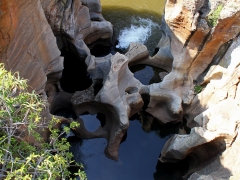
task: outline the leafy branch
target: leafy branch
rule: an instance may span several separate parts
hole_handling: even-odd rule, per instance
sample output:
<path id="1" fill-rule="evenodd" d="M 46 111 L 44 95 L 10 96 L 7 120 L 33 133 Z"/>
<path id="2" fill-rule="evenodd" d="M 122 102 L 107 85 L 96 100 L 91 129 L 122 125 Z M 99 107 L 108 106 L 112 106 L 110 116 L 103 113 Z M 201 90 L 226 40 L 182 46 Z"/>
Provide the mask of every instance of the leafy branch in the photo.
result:
<path id="1" fill-rule="evenodd" d="M 210 15 L 209 14 L 207 18 L 208 18 L 209 25 L 212 27 L 215 27 L 217 25 L 219 17 L 220 17 L 220 12 L 222 11 L 223 7 L 223 5 L 219 5 L 216 9 L 217 10 L 214 10 Z"/>
<path id="2" fill-rule="evenodd" d="M 86 180 L 86 175 L 82 170 L 82 166 L 73 161 L 73 156 L 69 151 L 70 145 L 65 138 L 59 138 L 60 134 L 59 130 L 52 127 L 59 121 L 54 117 L 50 122 L 46 124 L 45 120 L 40 116 L 41 112 L 45 110 L 47 106 L 46 102 L 41 99 L 43 98 L 34 92 L 30 93 L 27 90 L 27 81 L 20 78 L 19 74 L 6 71 L 3 64 L 0 64 L 0 179 L 4 178 L 8 180 L 13 179 L 24 179 L 28 180 L 33 179 L 55 179 L 59 178 L 64 179 L 66 178 L 71 179 L 71 174 L 68 168 L 73 165 L 79 167 L 79 172 L 74 174 Z M 45 129 L 49 129 L 51 133 L 52 144 L 45 143 L 40 133 Z M 72 128 L 79 127 L 78 123 L 74 122 L 69 126 Z"/>

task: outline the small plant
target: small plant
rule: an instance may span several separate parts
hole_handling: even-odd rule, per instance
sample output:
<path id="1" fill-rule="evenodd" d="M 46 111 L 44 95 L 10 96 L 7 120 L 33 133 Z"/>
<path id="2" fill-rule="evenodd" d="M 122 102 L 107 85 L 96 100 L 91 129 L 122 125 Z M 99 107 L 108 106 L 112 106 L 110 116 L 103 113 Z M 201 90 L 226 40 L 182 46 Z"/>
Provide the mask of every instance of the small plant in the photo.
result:
<path id="1" fill-rule="evenodd" d="M 216 9 L 217 10 L 215 10 L 209 15 L 208 16 L 208 20 L 210 27 L 215 27 L 217 25 L 219 17 L 220 17 L 220 12 L 222 11 L 223 7 L 223 5 L 219 5 Z"/>
<path id="2" fill-rule="evenodd" d="M 79 171 L 75 175 L 79 176 L 84 180 L 86 179 L 86 175 L 82 170 L 82 166 L 73 161 L 73 156 L 69 151 L 70 145 L 65 138 L 58 138 L 62 135 L 59 130 L 52 127 L 60 120 L 54 118 L 48 123 L 46 123 L 39 114 L 46 108 L 46 102 L 43 101 L 41 97 L 34 92 L 30 93 L 27 90 L 27 81 L 20 78 L 18 73 L 13 74 L 5 70 L 3 64 L 0 64 L 0 179 L 23 179 L 27 180 L 38 179 L 56 179 L 58 178 L 63 179 L 67 178 L 71 179 L 71 174 L 68 168 L 73 165 L 79 167 Z M 41 129 L 49 129 L 51 133 L 50 140 L 51 138 L 51 143 L 44 143 L 42 136 L 38 132 L 39 127 Z M 34 146 L 26 140 L 33 138 L 35 144 L 39 144 L 38 146 Z M 69 125 L 72 128 L 79 127 L 78 123 L 75 122 Z"/>
<path id="3" fill-rule="evenodd" d="M 203 88 L 203 87 L 199 85 L 195 85 L 194 88 L 195 93 L 197 93 L 197 94 L 201 92 Z"/>

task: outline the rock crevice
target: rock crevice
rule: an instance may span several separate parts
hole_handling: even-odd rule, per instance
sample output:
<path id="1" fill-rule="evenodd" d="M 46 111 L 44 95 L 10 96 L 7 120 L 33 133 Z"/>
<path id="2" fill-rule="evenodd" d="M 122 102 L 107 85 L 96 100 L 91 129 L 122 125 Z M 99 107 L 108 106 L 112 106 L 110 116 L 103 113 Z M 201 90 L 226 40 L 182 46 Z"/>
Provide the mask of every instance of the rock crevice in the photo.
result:
<path id="1" fill-rule="evenodd" d="M 240 71 L 239 67 L 240 45 L 240 5 L 238 1 L 202 0 L 184 0 L 178 1 L 166 0 L 165 13 L 161 27 L 163 33 L 158 45 L 159 52 L 151 58 L 145 45 L 135 43 L 131 43 L 125 54 L 116 53 L 115 55 L 110 54 L 103 57 L 94 57 L 89 50 L 97 43 L 111 44 L 111 39 L 113 32 L 111 23 L 105 20 L 101 13 L 102 9 L 99 0 L 84 0 L 80 1 L 66 0 L 23 0 L 16 2 L 12 0 L 3 0 L 0 5 L 0 62 L 4 63 L 7 69 L 14 72 L 19 71 L 21 77 L 27 79 L 30 87 L 49 100 L 49 111 L 53 114 L 60 109 L 70 109 L 78 116 L 86 112 L 92 114 L 103 113 L 106 117 L 106 123 L 101 126 L 94 132 L 87 131 L 81 118 L 75 118 L 81 123 L 81 127 L 74 130 L 77 136 L 83 138 L 106 138 L 108 142 L 105 153 L 109 158 L 117 160 L 120 143 L 129 126 L 129 118 L 133 115 L 144 110 L 157 119 L 162 123 L 173 123 L 187 121 L 187 125 L 191 130 L 190 134 L 174 134 L 165 145 L 161 153 L 160 162 L 176 162 L 190 156 L 190 171 L 182 178 L 197 179 L 226 179 L 239 177 L 239 162 L 236 158 L 239 146 L 239 115 L 240 87 L 239 83 Z M 86 72 L 92 77 L 88 88 L 81 91 L 75 89 L 68 93 L 61 87 L 60 78 L 64 76 L 62 72 L 67 65 L 66 61 L 72 58 L 71 54 L 75 56 L 75 60 L 82 63 Z M 138 64 L 145 64 L 161 68 L 168 72 L 158 74 L 163 81 L 145 86 L 134 77 L 128 68 Z M 215 13 L 219 15 L 214 18 L 215 24 L 211 24 L 209 19 Z M 144 104 L 143 96 L 149 97 L 149 102 Z M 77 77 L 77 83 L 81 83 L 81 77 Z M 47 108 L 47 116 L 52 117 Z M 61 54 L 65 56 L 64 63 Z"/>

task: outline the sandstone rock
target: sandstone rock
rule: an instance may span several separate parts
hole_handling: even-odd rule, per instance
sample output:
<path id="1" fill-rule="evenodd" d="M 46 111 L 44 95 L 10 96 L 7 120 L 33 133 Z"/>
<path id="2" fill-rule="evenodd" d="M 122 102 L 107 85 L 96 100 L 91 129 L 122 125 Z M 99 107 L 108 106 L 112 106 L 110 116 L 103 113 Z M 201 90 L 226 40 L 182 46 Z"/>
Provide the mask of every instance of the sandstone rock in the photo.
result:
<path id="1" fill-rule="evenodd" d="M 75 111 L 78 116 L 85 112 L 89 112 L 91 114 L 95 114 L 101 112 L 106 116 L 106 123 L 103 127 L 99 127 L 95 132 L 89 132 L 85 129 L 83 121 L 80 119 L 78 119 L 82 125 L 79 130 L 76 131 L 76 134 L 78 134 L 82 137 L 87 138 L 104 137 L 108 140 L 108 144 L 105 150 L 106 157 L 117 160 L 118 158 L 118 151 L 120 143 L 129 126 L 129 118 L 143 107 L 143 102 L 141 98 L 140 92 L 142 85 L 138 80 L 134 78 L 128 67 L 128 63 L 132 60 L 125 56 L 118 53 L 108 59 L 106 58 L 104 63 L 104 59 L 100 60 L 96 57 L 94 64 L 91 68 L 97 68 L 93 71 L 92 69 L 94 82 L 98 79 L 102 79 L 102 88 L 94 96 L 93 91 L 94 91 L 92 87 L 85 91 L 77 92 L 72 96 L 72 103 L 74 107 Z M 85 93 L 89 94 L 88 98 L 82 98 L 87 95 Z M 106 68 L 106 65 L 108 65 L 111 67 Z M 102 69 L 109 70 L 107 71 L 102 71 Z M 88 93 L 88 91 L 92 91 L 92 93 Z"/>
<path id="2" fill-rule="evenodd" d="M 4 63 L 6 68 L 14 72 L 18 71 L 21 77 L 27 79 L 32 91 L 35 90 L 39 93 L 43 93 L 45 88 L 46 83 L 51 84 L 55 84 L 59 80 L 63 66 L 63 60 L 60 56 L 60 52 L 57 47 L 56 40 L 48 23 L 45 18 L 44 13 L 38 0 L 24 0 L 16 2 L 15 1 L 3 0 L 0 5 L 0 10 L 2 14 L 0 20 L 0 27 L 1 31 L 0 40 L 0 62 Z"/>
<path id="3" fill-rule="evenodd" d="M 57 46 L 55 37 L 45 17 L 45 15 L 39 0 L 23 0 L 19 1 L 5 0 L 0 2 L 0 52 L 0 62 L 4 64 L 7 70 L 14 72 L 19 72 L 20 77 L 28 80 L 29 90 L 30 92 L 34 90 L 45 100 L 47 101 L 47 95 L 49 98 L 49 103 L 51 98 L 58 89 L 58 82 L 60 78 L 63 67 L 63 59 L 60 55 L 60 52 Z M 19 126 L 16 136 L 17 135 L 28 142 L 37 146 L 42 144 L 36 144 L 35 139 L 29 134 L 25 126 Z M 52 116 L 49 112 L 49 108 L 47 105 L 45 111 L 41 112 L 45 123 L 52 119 Z M 48 141 L 49 133 L 46 128 L 40 128 L 35 130 L 40 132 L 45 141 Z M 65 118 L 60 118 L 58 119 L 62 120 Z"/>
<path id="4" fill-rule="evenodd" d="M 189 180 L 202 179 L 205 177 L 211 179 L 220 179 L 225 180 L 230 179 L 235 180 L 239 179 L 239 166 L 240 162 L 238 157 L 239 155 L 239 153 L 240 139 L 238 134 L 233 144 L 215 160 L 211 163 L 207 165 L 200 170 L 192 174 L 189 178 Z"/>
<path id="5" fill-rule="evenodd" d="M 131 43 L 125 55 L 122 55 L 118 53 L 113 56 L 110 54 L 104 57 L 96 57 L 89 55 L 85 61 L 88 67 L 88 71 L 91 75 L 93 82 L 92 86 L 85 90 L 76 92 L 74 94 L 70 94 L 63 92 L 58 93 L 52 104 L 51 112 L 53 113 L 59 109 L 72 108 L 78 117 L 79 116 L 86 112 L 93 114 L 101 113 L 105 115 L 106 119 L 106 123 L 103 127 L 99 127 L 95 132 L 90 132 L 84 127 L 84 122 L 80 117 L 76 120 L 80 122 L 81 127 L 74 131 L 76 135 L 82 138 L 98 138 L 100 137 L 108 139 L 108 144 L 105 150 L 106 156 L 117 161 L 118 157 L 118 151 L 120 143 L 129 126 L 129 118 L 133 115 L 141 110 L 143 106 L 143 101 L 141 95 L 149 93 L 149 87 L 143 85 L 136 79 L 134 77 L 132 73 L 129 69 L 129 66 L 140 64 L 145 64 L 150 65 L 154 64 L 162 67 L 157 61 L 157 59 L 150 59 L 147 48 L 143 45 L 136 43 Z"/>
<path id="6" fill-rule="evenodd" d="M 211 63 L 214 57 L 218 52 L 219 48 L 225 43 L 237 36 L 239 32 L 239 27 L 237 19 L 240 17 L 238 12 L 232 14 L 231 18 L 223 15 L 220 18 L 217 25 L 212 30 L 208 25 L 206 18 L 206 13 L 204 11 L 208 5 L 205 1 L 183 1 L 179 2 L 171 1 L 167 1 L 165 9 L 165 19 L 169 29 L 165 28 L 164 37 L 169 36 L 171 37 L 171 51 L 173 58 L 172 70 L 163 80 L 159 85 L 150 86 L 149 90 L 151 99 L 147 111 L 157 118 L 164 122 L 175 122 L 181 120 L 183 110 L 181 105 L 189 105 L 194 97 L 194 81 L 198 82 L 200 75 L 204 74 L 212 64 Z M 161 104 L 166 104 L 166 101 L 168 101 L 166 106 L 163 107 Z M 163 116 L 164 112 L 168 112 Z"/>
<path id="7" fill-rule="evenodd" d="M 125 55 L 118 54 L 97 58 L 91 55 L 89 48 L 95 41 L 109 40 L 112 35 L 112 25 L 101 16 L 101 8 L 99 0 L 84 0 L 80 1 L 64 0 L 33 0 L 24 0 L 17 2 L 3 0 L 0 5 L 0 11 L 2 15 L 0 19 L 0 61 L 5 63 L 8 70 L 19 71 L 22 77 L 29 79 L 29 84 L 46 98 L 45 90 L 49 100 L 51 113 L 55 113 L 62 108 L 73 109 L 77 116 L 87 112 L 91 114 L 102 113 L 106 116 L 106 124 L 99 128 L 94 132 L 89 132 L 84 126 L 84 122 L 80 118 L 76 119 L 81 123 L 81 127 L 75 130 L 76 135 L 82 138 L 95 138 L 102 137 L 108 139 L 108 144 L 105 150 L 105 154 L 112 159 L 118 160 L 118 151 L 120 143 L 129 126 L 129 118 L 137 112 L 141 111 L 144 104 L 141 95 L 150 95 L 150 101 L 145 110 L 164 123 L 178 122 L 186 118 L 188 127 L 192 128 L 191 133 L 187 135 L 183 129 L 183 134 L 170 137 L 163 149 L 160 160 L 164 162 L 175 162 L 189 156 L 190 160 L 190 168 L 184 179 L 193 174 L 189 179 L 218 179 L 237 178 L 240 161 L 234 159 L 237 154 L 239 146 L 238 126 L 240 118 L 239 113 L 240 90 L 239 79 L 240 75 L 239 62 L 240 51 L 239 46 L 240 42 L 239 1 L 226 1 L 213 0 L 207 1 L 188 0 L 176 1 L 170 0 L 166 1 L 165 16 L 162 26 L 163 36 L 159 43 L 159 51 L 154 57 L 150 57 L 145 46 L 135 43 L 131 43 Z M 86 90 L 73 93 L 64 93 L 59 85 L 63 62 L 58 49 L 67 48 L 77 55 L 80 61 L 85 62 L 93 80 L 93 84 Z M 142 85 L 130 72 L 129 67 L 137 64 L 144 64 L 156 66 L 170 73 L 159 73 L 163 81 L 149 86 Z M 215 27 L 210 27 L 207 18 L 221 3 L 225 4 Z M 203 90 L 198 95 L 193 89 L 198 85 L 204 86 Z M 47 108 L 45 116 L 52 117 Z M 65 119 L 66 123 L 72 121 Z"/>
<path id="8" fill-rule="evenodd" d="M 65 48 L 69 49 L 79 56 L 80 59 L 84 60 L 90 53 L 89 49 L 85 44 L 90 44 L 100 39 L 110 39 L 112 35 L 112 27 L 111 23 L 107 21 L 102 17 L 101 12 L 100 0 L 88 0 L 78 1 L 68 0 L 64 1 L 52 0 L 41 0 L 42 5 L 47 19 L 54 33 L 57 38 L 57 42 L 59 49 Z"/>
<path id="9" fill-rule="evenodd" d="M 238 65 L 239 63 L 239 59 L 238 59 L 240 51 L 239 52 L 240 39 L 238 38 L 234 40 L 234 41 L 228 50 L 220 63 L 221 66 L 225 65 L 225 70 L 223 70 L 222 78 L 218 80 L 214 80 L 208 79 L 211 81 L 210 82 L 202 92 L 196 95 L 191 104 L 192 105 L 185 109 L 185 116 L 188 120 L 188 124 L 190 127 L 194 127 L 190 125 L 194 117 L 195 117 L 199 114 L 204 111 L 208 108 L 217 104 L 224 99 L 228 98 L 228 92 L 231 87 L 234 86 L 238 85 L 239 69 Z M 234 99 L 238 100 L 239 97 L 238 92 L 238 87 L 235 91 L 234 95 Z"/>
<path id="10" fill-rule="evenodd" d="M 240 116 L 239 117 L 239 113 L 240 108 L 235 100 L 227 99 L 229 100 L 224 100 L 195 117 L 194 122 L 195 120 L 195 127 L 191 129 L 191 133 L 188 135 L 174 135 L 163 148 L 161 157 L 161 161 L 164 161 L 169 158 L 170 160 L 183 159 L 194 150 L 195 147 L 199 148 L 200 145 L 210 142 L 217 138 L 222 138 L 225 140 L 226 146 L 230 146 L 234 140 L 238 132 L 236 131 Z"/>
<path id="11" fill-rule="evenodd" d="M 169 27 L 165 33 L 167 35 L 171 35 L 171 51 L 173 58 L 172 71 L 164 78 L 162 82 L 157 85 L 150 86 L 149 91 L 150 97 L 150 102 L 147 111 L 148 112 L 165 123 L 170 122 L 176 122 L 181 120 L 183 110 L 182 108 L 182 104 L 190 104 L 191 101 L 194 95 L 193 86 L 193 80 L 191 76 L 188 76 L 188 72 L 191 62 L 198 51 L 195 47 L 204 40 L 201 36 L 202 34 L 206 34 L 210 31 L 205 26 L 203 21 L 200 26 L 196 26 L 199 14 L 198 12 L 204 4 L 203 1 L 193 2 L 192 1 L 191 8 L 187 6 L 189 3 L 175 3 L 171 1 L 167 1 L 165 9 L 165 18 L 166 22 Z M 195 36 L 190 34 L 194 32 Z M 197 43 L 192 45 L 192 42 Z M 189 39 L 192 38 L 192 41 Z"/>
<path id="12" fill-rule="evenodd" d="M 149 95 L 149 88 L 153 85 L 147 86 L 142 85 L 139 81 L 135 79 L 128 67 L 139 64 L 156 65 L 157 67 L 162 68 L 162 64 L 158 62 L 158 59 L 150 58 L 147 48 L 143 45 L 136 43 L 131 43 L 125 55 L 121 55 L 118 53 L 113 56 L 110 54 L 104 57 L 100 57 L 88 56 L 85 61 L 88 67 L 88 71 L 91 75 L 93 80 L 93 85 L 88 89 L 74 93 L 71 99 L 74 110 L 78 116 L 88 111 L 91 114 L 103 113 L 106 117 L 106 123 L 103 127 L 99 127 L 95 132 L 89 132 L 85 129 L 83 121 L 79 118 L 78 120 L 81 124 L 81 127 L 75 132 L 79 137 L 88 138 L 104 137 L 109 141 L 105 151 L 106 156 L 116 160 L 118 157 L 118 151 L 120 143 L 129 126 L 129 118 L 133 115 L 141 110 L 143 105 L 142 95 Z M 67 104 L 66 102 L 56 103 L 59 104 Z M 97 91 L 97 86 L 101 87 Z M 165 73 L 163 77 L 167 74 Z"/>
<path id="13" fill-rule="evenodd" d="M 139 63 L 145 64 L 147 61 L 149 64 L 149 53 L 147 47 L 145 45 L 137 43 L 130 43 L 130 44 L 127 50 L 126 51 L 125 55 L 130 59 L 132 60 L 130 61 L 129 62 L 129 66 L 131 66 L 135 64 L 141 64 Z"/>
<path id="14" fill-rule="evenodd" d="M 91 58 L 89 47 L 87 45 L 103 40 L 104 42 L 108 41 L 109 44 L 111 39 L 113 31 L 111 23 L 107 21 L 102 17 L 101 12 L 101 6 L 99 0 L 85 0 L 81 1 L 65 0 L 60 1 L 58 0 L 40 0 L 45 13 L 46 18 L 51 27 L 53 32 L 57 39 L 57 44 L 59 49 L 63 52 L 70 53 L 73 53 L 77 58 L 73 61 L 77 61 L 76 64 L 79 68 L 75 66 L 75 72 L 74 77 L 70 76 L 70 78 L 75 78 L 76 75 L 82 75 L 88 71 L 82 72 L 86 65 L 86 58 Z M 77 91 L 73 88 L 65 88 L 71 85 L 67 79 L 65 71 L 63 71 L 63 75 L 61 79 L 61 88 L 58 86 L 61 91 L 62 89 L 68 92 L 72 92 Z M 81 77 L 85 83 L 84 88 L 92 83 L 90 78 L 86 75 Z M 51 90 L 51 96 L 50 100 L 59 91 L 50 86 L 49 91 Z M 65 56 L 65 70 L 67 71 L 68 67 L 66 64 L 70 64 L 67 62 L 68 57 Z M 76 70 L 81 70 L 81 73 L 77 74 Z M 76 86 L 78 90 L 83 88 Z"/>
<path id="15" fill-rule="evenodd" d="M 190 167 L 189 172 L 183 177 L 186 178 L 196 171 L 189 179 L 229 179 L 231 175 L 235 178 L 239 171 L 234 168 L 239 165 L 239 161 L 232 161 L 234 150 L 238 145 L 237 139 L 239 119 L 239 77 L 239 40 L 238 35 L 240 31 L 239 26 L 239 2 L 233 1 L 216 2 L 216 5 L 212 0 L 208 5 L 203 1 L 183 1 L 179 2 L 167 1 L 165 12 L 165 19 L 171 31 L 171 51 L 174 57 L 172 70 L 157 87 L 157 84 L 150 93 L 160 99 L 152 98 L 148 110 L 152 111 L 154 116 L 161 118 L 161 113 L 157 114 L 155 109 L 157 104 L 163 103 L 161 96 L 168 97 L 165 106 L 159 107 L 167 112 L 168 115 L 173 112 L 178 116 L 182 110 L 182 115 L 187 121 L 188 127 L 192 128 L 190 135 L 175 135 L 171 137 L 165 145 L 161 154 L 160 160 L 173 162 L 190 156 Z M 224 7 L 222 11 L 215 27 L 209 27 L 206 21 L 206 17 L 210 11 L 212 7 L 217 7 L 219 3 L 223 3 Z M 196 95 L 192 94 L 195 83 L 202 83 L 203 88 L 202 92 Z M 164 122 L 174 121 L 174 115 Z M 223 59 L 219 54 L 225 54 Z M 159 88 L 159 94 L 155 93 Z M 163 94 L 162 88 L 167 94 Z M 218 61 L 215 60 L 218 55 Z"/>
<path id="16" fill-rule="evenodd" d="M 130 63 L 129 61 L 129 67 L 133 66 L 137 64 L 142 64 L 154 66 L 170 72 L 172 67 L 172 57 L 170 52 L 169 51 L 169 39 L 167 38 L 162 37 L 161 41 L 160 39 L 159 45 L 162 47 L 154 57 L 150 57 L 149 54 L 148 50 L 146 46 L 142 44 L 132 42 L 126 51 L 125 55 L 131 59 Z M 165 46 L 166 44 L 166 48 Z"/>
<path id="17" fill-rule="evenodd" d="M 162 32 L 162 36 L 157 47 L 158 47 L 159 50 L 158 50 L 157 54 L 152 57 L 152 59 L 155 59 L 155 63 L 157 63 L 158 64 L 153 64 L 153 66 L 157 66 L 160 67 L 165 70 L 169 72 L 170 72 L 172 68 L 173 56 L 172 56 L 170 44 L 171 34 L 169 27 L 167 26 L 164 18 L 163 17 L 161 26 Z"/>

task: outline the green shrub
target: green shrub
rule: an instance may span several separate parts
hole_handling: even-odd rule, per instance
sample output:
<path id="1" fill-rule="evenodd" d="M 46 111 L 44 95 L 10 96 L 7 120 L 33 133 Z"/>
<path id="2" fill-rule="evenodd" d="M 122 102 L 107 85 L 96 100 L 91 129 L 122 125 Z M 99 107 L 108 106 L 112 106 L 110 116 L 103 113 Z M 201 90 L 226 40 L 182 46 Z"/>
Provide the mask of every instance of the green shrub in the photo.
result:
<path id="1" fill-rule="evenodd" d="M 216 9 L 217 10 L 215 10 L 209 15 L 208 16 L 208 20 L 210 27 L 215 27 L 217 25 L 219 17 L 220 17 L 220 12 L 222 11 L 223 7 L 223 5 L 219 5 Z"/>
<path id="2" fill-rule="evenodd" d="M 195 85 L 194 88 L 195 93 L 197 93 L 197 94 L 201 92 L 203 88 L 203 87 L 199 85 Z"/>
<path id="3" fill-rule="evenodd" d="M 34 92 L 30 93 L 27 90 L 27 81 L 20 78 L 18 73 L 13 74 L 5 70 L 3 64 L 0 64 L 0 179 L 23 179 L 27 180 L 34 179 L 54 179 L 58 178 L 63 179 L 70 179 L 71 175 L 69 168 L 73 165 L 79 167 L 79 172 L 75 174 L 81 177 L 81 179 L 86 179 L 86 175 L 81 170 L 82 166 L 73 161 L 73 156 L 69 151 L 70 145 L 65 138 L 59 138 L 61 134 L 59 130 L 52 127 L 59 121 L 54 118 L 49 122 L 51 123 L 43 124 L 46 122 L 41 118 L 40 114 L 46 107 L 46 102 L 43 101 L 40 96 Z M 44 143 L 43 139 L 37 130 L 40 128 L 50 129 L 51 134 L 50 138 L 52 143 Z M 24 139 L 26 137 L 32 137 L 36 143 L 41 144 L 42 145 L 36 147 L 32 145 Z M 73 128 L 80 125 L 75 122 L 69 126 Z"/>

